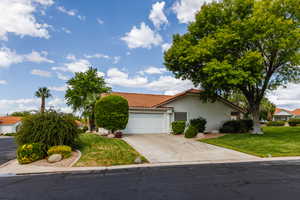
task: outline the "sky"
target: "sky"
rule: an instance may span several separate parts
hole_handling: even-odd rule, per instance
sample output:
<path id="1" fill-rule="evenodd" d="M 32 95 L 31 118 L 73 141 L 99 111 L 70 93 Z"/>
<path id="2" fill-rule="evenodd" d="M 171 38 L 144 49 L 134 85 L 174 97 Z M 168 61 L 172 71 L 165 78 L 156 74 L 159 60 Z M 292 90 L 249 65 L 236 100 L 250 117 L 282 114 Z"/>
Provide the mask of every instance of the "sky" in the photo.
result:
<path id="1" fill-rule="evenodd" d="M 47 100 L 47 105 L 64 112 L 72 111 L 65 103 L 64 96 L 66 88 L 66 81 L 73 76 L 75 72 L 84 72 L 91 66 L 98 69 L 99 76 L 103 76 L 108 84 L 114 91 L 161 94 L 174 94 L 192 88 L 193 84 L 187 80 L 183 81 L 174 78 L 171 72 L 167 71 L 163 64 L 163 52 L 170 47 L 172 40 L 172 35 L 177 33 L 182 34 L 186 32 L 187 25 L 194 20 L 194 16 L 205 0 L 166 0 L 162 1 L 152 0 L 75 0 L 0 0 L 0 115 L 18 111 L 38 109 L 40 100 L 33 95 L 39 87 L 49 87 L 53 96 Z M 270 99 L 280 107 L 291 109 L 300 107 L 300 84 L 291 84 L 286 88 L 282 88 L 267 95 Z"/>

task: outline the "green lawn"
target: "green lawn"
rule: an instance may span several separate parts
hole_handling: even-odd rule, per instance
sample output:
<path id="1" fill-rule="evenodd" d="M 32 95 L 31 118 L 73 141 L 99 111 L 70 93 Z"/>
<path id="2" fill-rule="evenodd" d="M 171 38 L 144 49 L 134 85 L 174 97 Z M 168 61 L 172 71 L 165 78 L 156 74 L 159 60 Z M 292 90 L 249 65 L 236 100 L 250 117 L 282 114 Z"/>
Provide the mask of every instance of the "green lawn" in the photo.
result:
<path id="1" fill-rule="evenodd" d="M 124 141 L 120 139 L 113 139 L 99 136 L 92 134 L 82 134 L 80 137 L 81 142 L 80 149 L 81 153 L 82 151 L 82 156 L 75 166 L 79 167 L 94 166 L 106 166 L 119 165 L 134 164 L 134 160 L 139 156 L 141 156 L 144 163 L 148 161 L 143 157 L 136 151 L 129 145 Z"/>
<path id="2" fill-rule="evenodd" d="M 300 127 L 263 127 L 264 133 L 263 135 L 241 134 L 229 134 L 218 138 L 199 140 L 202 142 L 215 145 L 224 147 L 246 153 L 262 157 L 267 157 L 271 154 L 273 157 L 286 156 L 300 156 Z"/>

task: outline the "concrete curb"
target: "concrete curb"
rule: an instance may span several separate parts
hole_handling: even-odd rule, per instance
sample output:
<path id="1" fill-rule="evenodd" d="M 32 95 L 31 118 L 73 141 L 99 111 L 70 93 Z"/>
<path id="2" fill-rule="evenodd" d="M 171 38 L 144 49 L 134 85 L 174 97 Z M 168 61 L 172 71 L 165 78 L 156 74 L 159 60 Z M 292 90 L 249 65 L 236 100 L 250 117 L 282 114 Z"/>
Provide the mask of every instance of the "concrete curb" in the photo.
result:
<path id="1" fill-rule="evenodd" d="M 73 167 L 73 165 L 74 165 L 78 162 L 82 155 L 82 154 L 80 150 L 76 150 L 76 151 L 78 154 L 77 158 L 69 165 L 69 167 Z"/>

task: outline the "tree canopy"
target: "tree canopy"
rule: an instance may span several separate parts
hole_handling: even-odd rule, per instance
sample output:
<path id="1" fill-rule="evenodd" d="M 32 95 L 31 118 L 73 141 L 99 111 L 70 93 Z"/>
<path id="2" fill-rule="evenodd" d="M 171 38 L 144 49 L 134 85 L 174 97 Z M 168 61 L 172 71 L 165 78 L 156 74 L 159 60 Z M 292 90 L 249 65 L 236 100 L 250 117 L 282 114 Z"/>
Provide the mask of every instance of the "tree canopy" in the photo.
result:
<path id="1" fill-rule="evenodd" d="M 165 54 L 165 64 L 167 68 L 175 74 L 177 78 L 188 79 L 192 81 L 195 85 L 201 85 L 205 90 L 208 97 L 214 97 L 218 95 L 230 92 L 238 92 L 244 95 L 249 105 L 249 108 L 255 122 L 254 132 L 261 132 L 259 125 L 259 109 L 260 103 L 268 91 L 276 89 L 280 86 L 284 86 L 293 81 L 299 81 L 300 73 L 300 55 L 299 51 L 300 47 L 300 0 L 224 0 L 222 1 L 205 4 L 197 14 L 195 22 L 191 23 L 188 27 L 188 32 L 182 35 L 177 34 L 173 36 L 173 42 L 172 46 Z"/>
<path id="2" fill-rule="evenodd" d="M 40 88 L 35 92 L 35 96 L 41 98 L 41 106 L 40 110 L 43 114 L 45 111 L 45 99 L 50 98 L 48 97 L 52 97 L 52 96 L 49 89 L 46 87 L 42 87 Z"/>

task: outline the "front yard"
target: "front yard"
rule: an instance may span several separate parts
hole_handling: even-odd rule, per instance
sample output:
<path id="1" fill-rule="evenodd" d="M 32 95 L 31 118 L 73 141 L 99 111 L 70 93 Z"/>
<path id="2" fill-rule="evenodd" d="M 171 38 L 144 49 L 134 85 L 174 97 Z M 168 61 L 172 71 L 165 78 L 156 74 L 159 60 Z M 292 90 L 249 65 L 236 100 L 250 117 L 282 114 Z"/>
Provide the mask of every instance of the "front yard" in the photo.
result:
<path id="1" fill-rule="evenodd" d="M 231 149 L 261 157 L 268 157 L 271 155 L 272 157 L 289 156 L 300 156 L 300 127 L 263 127 L 264 135 L 240 134 L 228 134 L 224 136 L 218 138 L 199 140 L 202 142 L 219 146 Z"/>
<path id="2" fill-rule="evenodd" d="M 137 157 L 141 157 L 143 164 L 148 161 L 143 157 L 129 145 L 124 141 L 120 139 L 114 139 L 103 137 L 97 135 L 91 134 L 83 134 L 80 136 L 81 144 L 80 151 L 82 152 L 82 156 L 75 166 L 77 167 L 98 166 L 104 166 L 121 165 L 134 164 L 134 162 Z"/>

